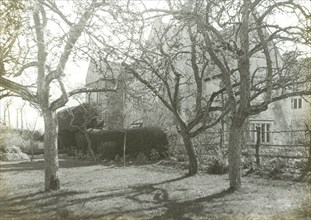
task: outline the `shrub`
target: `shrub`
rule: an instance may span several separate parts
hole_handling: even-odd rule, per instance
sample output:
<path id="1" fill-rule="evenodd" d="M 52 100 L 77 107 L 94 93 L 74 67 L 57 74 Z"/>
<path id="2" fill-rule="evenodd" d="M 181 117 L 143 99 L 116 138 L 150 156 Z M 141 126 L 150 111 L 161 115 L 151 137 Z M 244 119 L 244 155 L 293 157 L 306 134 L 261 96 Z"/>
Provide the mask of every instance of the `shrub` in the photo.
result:
<path id="1" fill-rule="evenodd" d="M 14 146 L 7 147 L 3 145 L 1 145 L 0 148 L 0 160 L 5 161 L 23 160 L 29 160 L 29 159 L 28 155 L 22 152 L 19 147 L 12 145 Z"/>
<path id="2" fill-rule="evenodd" d="M 33 155 L 43 154 L 44 152 L 44 146 L 43 142 L 37 141 L 36 141 L 31 144 L 30 140 L 29 142 L 28 140 L 25 145 L 20 146 L 21 151 L 29 155 L 35 154 Z"/>
<path id="3" fill-rule="evenodd" d="M 97 121 L 99 117 L 101 111 L 98 107 L 98 106 L 91 104 L 85 103 L 80 105 L 68 108 L 61 111 L 57 113 L 58 125 L 58 129 L 60 133 L 66 130 L 69 131 L 79 131 L 79 128 L 100 128 L 103 124 Z"/>
<path id="4" fill-rule="evenodd" d="M 228 170 L 228 166 L 225 161 L 225 160 L 220 159 L 216 158 L 212 159 L 208 164 L 207 171 L 209 174 L 223 174 L 227 173 L 229 169 Z"/>
<path id="5" fill-rule="evenodd" d="M 113 160 L 115 157 L 116 153 L 117 143 L 115 142 L 103 142 L 101 143 L 100 143 L 97 149 L 93 149 L 98 157 L 98 158 L 102 159 L 106 159 Z"/>
<path id="6" fill-rule="evenodd" d="M 141 152 L 145 153 L 148 157 L 152 155 L 152 159 L 159 158 L 157 159 L 164 158 L 168 153 L 168 143 L 166 135 L 160 128 L 154 127 L 146 127 L 142 128 L 134 128 L 126 130 L 126 155 L 133 155 L 136 157 L 137 154 Z M 124 138 L 125 130 L 93 130 L 88 132 L 89 138 L 90 138 L 93 150 L 96 155 L 100 155 L 101 159 L 114 159 L 116 155 L 123 156 Z M 78 145 L 77 149 L 87 149 L 87 145 L 86 140 L 82 132 L 77 132 L 75 136 L 74 142 Z"/>
<path id="7" fill-rule="evenodd" d="M 143 153 L 141 152 L 137 155 L 136 160 L 136 162 L 139 163 L 144 163 L 144 162 L 148 161 L 148 157 Z"/>
<path id="8" fill-rule="evenodd" d="M 275 158 L 271 160 L 270 159 L 269 163 L 264 166 L 262 166 L 260 170 L 257 172 L 261 175 L 267 176 L 270 178 L 279 179 L 283 178 L 282 177 L 286 172 L 287 165 L 286 160 L 284 160 L 280 158 Z"/>
<path id="9" fill-rule="evenodd" d="M 16 147 L 22 151 L 23 153 L 30 154 L 34 153 L 35 154 L 42 154 L 44 150 L 43 149 L 43 143 L 40 141 L 31 141 L 31 139 L 34 140 L 34 139 L 39 137 L 40 132 L 34 132 L 34 136 L 32 136 L 33 133 L 28 131 L 15 129 L 13 130 L 8 129 L 4 130 L 0 130 L 0 142 L 4 147 L 8 149 Z"/>
<path id="10" fill-rule="evenodd" d="M 253 156 L 245 156 L 247 157 L 242 157 L 242 168 L 245 169 L 254 169 L 252 170 L 256 169 L 256 164 L 255 157 Z"/>
<path id="11" fill-rule="evenodd" d="M 90 158 L 89 157 L 89 156 L 80 150 L 76 149 L 72 149 L 68 154 L 70 156 L 72 156 L 76 159 L 82 160 Z"/>
<path id="12" fill-rule="evenodd" d="M 154 161 L 158 160 L 162 158 L 161 154 L 156 150 L 154 149 L 152 149 L 149 156 L 149 159 Z"/>

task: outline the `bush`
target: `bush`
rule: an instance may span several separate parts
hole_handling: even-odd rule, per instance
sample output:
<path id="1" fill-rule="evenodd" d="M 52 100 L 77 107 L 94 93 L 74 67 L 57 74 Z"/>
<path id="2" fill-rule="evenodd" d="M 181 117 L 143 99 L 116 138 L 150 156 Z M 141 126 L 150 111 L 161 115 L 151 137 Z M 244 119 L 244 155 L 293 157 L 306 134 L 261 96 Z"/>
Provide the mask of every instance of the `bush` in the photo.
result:
<path id="1" fill-rule="evenodd" d="M 29 160 L 29 159 L 28 155 L 22 152 L 19 147 L 12 145 L 14 146 L 7 147 L 3 145 L 0 145 L 0 160 L 5 161 L 23 160 Z"/>
<path id="2" fill-rule="evenodd" d="M 39 139 L 40 132 L 34 132 L 34 136 L 33 133 L 28 131 L 13 129 L 15 130 L 8 129 L 4 129 L 0 131 L 0 143 L 2 144 L 2 151 L 4 150 L 3 148 L 8 149 L 13 149 L 16 147 L 24 153 L 29 154 L 33 154 L 31 153 L 38 154 L 43 154 L 44 150 L 43 149 L 43 142 L 37 140 L 38 141 L 31 141 L 31 139 L 35 140 L 35 139 Z"/>
<path id="3" fill-rule="evenodd" d="M 253 156 L 245 156 L 247 157 L 242 157 L 242 162 L 241 160 L 242 166 L 242 168 L 245 169 L 254 169 L 252 170 L 256 169 L 256 164 L 255 157 Z"/>
<path id="4" fill-rule="evenodd" d="M 126 130 L 126 155 L 133 155 L 136 157 L 138 153 L 142 152 L 149 157 L 154 159 L 158 159 L 163 158 L 168 155 L 168 143 L 166 135 L 160 128 L 152 127 L 145 127 L 143 128 L 134 128 Z M 108 159 L 113 160 L 116 155 L 123 156 L 124 138 L 125 130 L 93 130 L 87 132 L 91 141 L 92 146 L 94 153 L 102 159 Z M 74 140 L 71 146 L 76 143 L 77 149 L 84 150 L 82 149 L 87 149 L 87 143 L 83 133 L 81 132 L 77 132 Z"/>
<path id="5" fill-rule="evenodd" d="M 207 172 L 210 174 L 223 174 L 227 173 L 229 169 L 227 164 L 226 164 L 225 160 L 222 160 L 220 159 L 215 158 L 213 159 L 208 163 Z"/>
<path id="6" fill-rule="evenodd" d="M 141 152 L 137 155 L 136 160 L 136 162 L 139 163 L 144 163 L 144 162 L 148 161 L 148 157 L 143 153 Z"/>
<path id="7" fill-rule="evenodd" d="M 152 149 L 149 156 L 149 159 L 155 161 L 161 159 L 162 157 L 160 153 L 161 152 L 156 151 L 158 150 Z"/>
<path id="8" fill-rule="evenodd" d="M 106 159 L 113 160 L 115 157 L 116 153 L 117 143 L 115 142 L 102 142 L 101 144 L 100 142 L 98 149 L 94 149 L 98 157 L 98 158 L 102 159 Z"/>
<path id="9" fill-rule="evenodd" d="M 37 141 L 36 141 L 31 144 L 30 140 L 29 142 L 28 140 L 25 145 L 20 146 L 20 148 L 22 152 L 27 154 L 30 155 L 35 154 L 33 155 L 43 154 L 44 152 L 44 146 L 43 142 Z"/>
<path id="10" fill-rule="evenodd" d="M 284 179 L 285 176 L 289 177 L 288 174 L 290 174 L 288 171 L 288 165 L 286 161 L 286 160 L 279 158 L 275 158 L 270 160 L 266 163 L 261 165 L 260 169 L 258 169 L 256 170 L 256 174 L 261 176 L 265 176 L 269 178 L 278 179 Z"/>
<path id="11" fill-rule="evenodd" d="M 58 130 L 60 133 L 64 131 L 72 131 L 76 132 L 79 131 L 79 128 L 100 128 L 102 127 L 102 123 L 97 121 L 99 117 L 101 110 L 98 106 L 92 104 L 84 103 L 83 104 L 65 109 L 57 113 L 58 125 Z"/>
<path id="12" fill-rule="evenodd" d="M 72 149 L 69 153 L 68 151 L 68 155 L 74 157 L 76 159 L 82 160 L 89 159 L 89 155 L 86 154 L 80 150 L 76 149 Z"/>

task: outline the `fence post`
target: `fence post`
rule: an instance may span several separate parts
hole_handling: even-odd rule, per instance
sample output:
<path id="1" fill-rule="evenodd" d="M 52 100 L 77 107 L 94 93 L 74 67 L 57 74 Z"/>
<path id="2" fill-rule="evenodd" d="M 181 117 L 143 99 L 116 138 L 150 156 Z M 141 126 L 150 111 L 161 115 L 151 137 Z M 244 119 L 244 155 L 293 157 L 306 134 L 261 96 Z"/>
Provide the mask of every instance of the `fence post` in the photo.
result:
<path id="1" fill-rule="evenodd" d="M 256 126 L 256 137 L 257 135 L 255 149 L 256 165 L 258 169 L 260 165 L 260 159 L 259 150 L 260 144 L 261 134 L 261 130 L 259 126 Z"/>

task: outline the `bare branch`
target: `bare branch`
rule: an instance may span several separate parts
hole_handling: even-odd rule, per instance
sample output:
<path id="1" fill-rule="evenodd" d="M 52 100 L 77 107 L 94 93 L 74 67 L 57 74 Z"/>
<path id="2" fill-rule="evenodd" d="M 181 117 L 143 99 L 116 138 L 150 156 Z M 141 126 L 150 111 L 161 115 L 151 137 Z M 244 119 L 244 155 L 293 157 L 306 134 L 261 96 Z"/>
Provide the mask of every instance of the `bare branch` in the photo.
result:
<path id="1" fill-rule="evenodd" d="M 68 98 L 74 95 L 84 93 L 101 92 L 116 92 L 116 88 L 111 89 L 99 88 L 79 88 L 81 89 L 76 89 L 71 91 L 68 93 L 63 93 L 63 95 L 62 96 L 51 103 L 50 108 L 53 112 L 54 111 L 63 106 L 68 102 Z"/>
<path id="2" fill-rule="evenodd" d="M 311 91 L 309 90 L 302 90 L 300 91 L 283 94 L 272 98 L 268 101 L 262 103 L 258 105 L 252 106 L 249 110 L 249 114 L 251 115 L 255 115 L 260 113 L 268 109 L 269 104 L 270 104 L 274 102 L 282 100 L 288 98 L 298 96 L 306 96 L 311 95 Z"/>
<path id="3" fill-rule="evenodd" d="M 27 88 L 26 86 L 22 85 L 19 84 L 7 79 L 0 76 L 0 86 L 5 89 L 10 91 L 11 93 L 15 93 L 21 96 L 21 98 L 30 102 L 37 103 L 37 101 L 36 97 L 34 93 L 28 89 Z"/>
<path id="4" fill-rule="evenodd" d="M 61 17 L 63 21 L 67 23 L 70 26 L 74 25 L 73 24 L 72 22 L 68 20 L 66 16 L 61 12 L 55 3 L 56 2 L 53 2 L 49 0 L 39 0 L 39 2 L 43 5 L 47 7 Z"/>
<path id="5" fill-rule="evenodd" d="M 34 62 L 36 61 L 32 62 L 31 62 L 23 65 L 14 75 L 16 77 L 21 75 L 27 68 L 34 67 L 38 66 L 38 62 Z"/>

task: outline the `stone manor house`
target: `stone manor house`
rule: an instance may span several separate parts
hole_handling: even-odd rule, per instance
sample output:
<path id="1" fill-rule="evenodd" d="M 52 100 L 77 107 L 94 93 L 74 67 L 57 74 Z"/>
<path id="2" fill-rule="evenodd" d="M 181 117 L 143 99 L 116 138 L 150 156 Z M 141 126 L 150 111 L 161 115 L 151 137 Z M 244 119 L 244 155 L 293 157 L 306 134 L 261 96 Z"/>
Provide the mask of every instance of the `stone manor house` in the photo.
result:
<path id="1" fill-rule="evenodd" d="M 139 88 L 139 83 L 133 77 L 126 74 L 120 63 L 90 62 L 86 78 L 86 87 L 117 88 L 117 92 L 101 93 L 92 93 L 87 95 L 86 101 L 90 103 L 97 103 L 102 105 L 105 109 L 103 116 L 107 122 L 107 129 L 124 128 L 139 126 L 157 125 L 156 123 L 152 123 L 151 119 L 168 113 L 163 106 L 160 109 L 161 103 L 144 92 L 133 92 L 136 94 L 132 94 L 128 87 L 135 88 Z M 311 101 L 310 96 L 304 97 L 292 97 L 272 103 L 267 110 L 259 114 L 249 118 L 246 126 L 249 131 L 248 138 L 248 142 L 256 144 L 257 138 L 255 130 L 259 126 L 261 133 L 260 142 L 264 144 L 282 144 L 290 142 L 296 138 L 294 132 L 291 136 L 287 133 L 278 133 L 274 131 L 285 131 L 305 129 L 305 123 L 311 125 Z M 217 89 L 221 83 L 219 79 L 211 81 L 206 79 L 205 91 L 207 95 L 212 93 L 213 88 Z M 263 55 L 259 53 L 251 61 L 251 67 L 252 71 L 259 66 L 265 63 Z M 164 23 L 158 20 L 154 25 L 150 34 L 150 39 L 156 39 L 155 32 L 163 27 Z M 284 60 L 277 49 L 273 48 L 271 51 L 274 63 Z M 186 38 L 179 38 L 183 41 L 190 40 Z M 311 71 L 309 68 L 303 71 Z M 154 100 L 150 105 L 150 99 Z M 259 97 L 258 101 L 263 98 Z"/>

